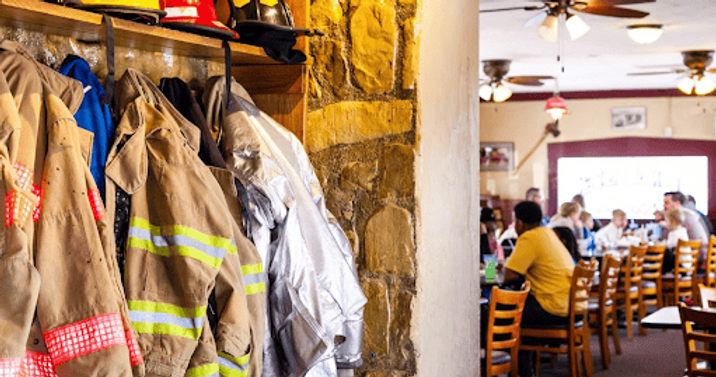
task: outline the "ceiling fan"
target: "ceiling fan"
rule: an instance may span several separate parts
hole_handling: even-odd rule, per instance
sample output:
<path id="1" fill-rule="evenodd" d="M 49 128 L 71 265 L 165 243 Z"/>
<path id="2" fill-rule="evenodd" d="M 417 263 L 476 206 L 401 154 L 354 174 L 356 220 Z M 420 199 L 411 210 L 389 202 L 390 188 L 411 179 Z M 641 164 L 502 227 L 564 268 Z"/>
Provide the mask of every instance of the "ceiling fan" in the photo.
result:
<path id="1" fill-rule="evenodd" d="M 708 68 L 713 60 L 713 50 L 696 50 L 692 51 L 682 51 L 685 68 L 677 68 L 667 71 L 631 73 L 627 75 L 632 76 L 657 75 L 666 74 L 687 74 L 680 81 L 677 88 L 685 94 L 689 95 L 693 93 L 697 95 L 704 95 L 712 93 L 716 88 L 716 82 L 706 74 L 708 73 L 712 74 L 716 73 L 716 67 Z"/>
<path id="2" fill-rule="evenodd" d="M 514 10 L 541 11 L 524 23 L 526 28 L 541 23 L 537 31 L 538 35 L 543 39 L 549 42 L 556 42 L 558 37 L 559 16 L 564 15 L 566 27 L 572 40 L 576 40 L 590 30 L 589 26 L 575 14 L 570 11 L 610 17 L 627 18 L 644 18 L 650 13 L 621 7 L 619 5 L 628 5 L 648 3 L 653 3 L 657 0 L 542 0 L 542 5 L 512 7 L 480 10 L 480 13 L 498 12 Z"/>
<path id="3" fill-rule="evenodd" d="M 551 76 L 518 76 L 506 77 L 510 66 L 511 60 L 485 60 L 483 63 L 483 70 L 488 79 L 482 82 L 479 91 L 479 95 L 483 100 L 488 101 L 492 99 L 496 102 L 505 102 L 512 94 L 511 90 L 504 83 L 519 85 L 534 86 L 541 86 L 545 84 L 541 81 L 555 78 Z"/>

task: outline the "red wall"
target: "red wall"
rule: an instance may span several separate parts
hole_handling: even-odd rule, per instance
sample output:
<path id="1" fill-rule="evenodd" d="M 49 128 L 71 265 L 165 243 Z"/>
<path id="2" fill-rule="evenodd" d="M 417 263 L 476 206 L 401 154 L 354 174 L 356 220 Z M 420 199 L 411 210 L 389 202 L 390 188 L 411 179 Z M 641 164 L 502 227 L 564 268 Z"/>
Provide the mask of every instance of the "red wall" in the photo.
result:
<path id="1" fill-rule="evenodd" d="M 623 137 L 625 138 L 616 138 L 548 144 L 549 182 L 549 188 L 548 213 L 555 213 L 558 205 L 557 200 L 557 160 L 562 157 L 618 157 L 641 156 L 706 156 L 708 160 L 708 216 L 713 220 L 716 216 L 716 189 L 714 185 L 716 166 L 716 141 L 661 138 Z"/>

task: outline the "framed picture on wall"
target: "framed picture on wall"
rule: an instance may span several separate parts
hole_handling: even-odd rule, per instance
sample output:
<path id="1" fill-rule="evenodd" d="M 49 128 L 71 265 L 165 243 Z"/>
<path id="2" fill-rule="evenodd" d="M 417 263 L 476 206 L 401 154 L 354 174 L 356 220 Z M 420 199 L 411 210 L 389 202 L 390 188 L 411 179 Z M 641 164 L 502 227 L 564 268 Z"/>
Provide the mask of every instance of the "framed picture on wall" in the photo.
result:
<path id="1" fill-rule="evenodd" d="M 510 142 L 480 142 L 480 171 L 510 171 L 514 169 L 514 144 Z"/>
<path id="2" fill-rule="evenodd" d="M 617 107 L 611 109 L 611 122 L 613 130 L 638 130 L 645 129 L 646 125 L 646 107 Z"/>

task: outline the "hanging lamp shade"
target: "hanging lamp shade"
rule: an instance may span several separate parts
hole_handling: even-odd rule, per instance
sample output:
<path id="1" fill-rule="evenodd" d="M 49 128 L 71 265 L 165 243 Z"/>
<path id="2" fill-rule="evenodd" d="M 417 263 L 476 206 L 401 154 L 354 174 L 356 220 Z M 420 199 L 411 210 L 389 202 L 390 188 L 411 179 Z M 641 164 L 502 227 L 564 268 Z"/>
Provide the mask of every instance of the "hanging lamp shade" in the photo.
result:
<path id="1" fill-rule="evenodd" d="M 640 44 L 649 44 L 654 42 L 663 34 L 662 25 L 654 24 L 647 24 L 645 25 L 631 25 L 627 27 L 627 32 L 629 37 L 634 41 Z"/>
<path id="2" fill-rule="evenodd" d="M 557 42 L 558 36 L 559 20 L 557 16 L 553 15 L 548 15 L 542 23 L 537 29 L 537 33 L 539 37 L 548 42 Z"/>
<path id="3" fill-rule="evenodd" d="M 555 120 L 559 119 L 565 114 L 567 110 L 567 106 L 566 101 L 562 98 L 558 96 L 553 96 L 555 97 L 549 98 L 546 102 L 545 109 L 551 116 Z"/>

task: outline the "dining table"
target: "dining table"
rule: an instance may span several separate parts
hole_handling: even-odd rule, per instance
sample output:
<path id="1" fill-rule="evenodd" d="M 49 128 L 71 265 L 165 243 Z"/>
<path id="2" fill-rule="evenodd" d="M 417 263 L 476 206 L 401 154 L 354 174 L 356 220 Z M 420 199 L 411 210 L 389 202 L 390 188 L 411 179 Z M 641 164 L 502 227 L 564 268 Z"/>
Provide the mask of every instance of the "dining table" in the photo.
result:
<path id="1" fill-rule="evenodd" d="M 641 321 L 641 325 L 646 328 L 663 329 L 672 329 L 681 330 L 681 324 L 682 325 L 678 306 L 667 306 L 661 308 L 645 317 Z M 712 370 L 716 370 L 716 361 L 711 361 L 710 368 Z M 713 344 L 710 343 L 710 349 L 716 350 Z M 716 328 L 709 328 L 709 331 L 713 333 L 716 329 Z"/>

